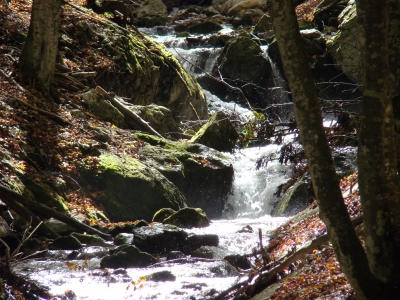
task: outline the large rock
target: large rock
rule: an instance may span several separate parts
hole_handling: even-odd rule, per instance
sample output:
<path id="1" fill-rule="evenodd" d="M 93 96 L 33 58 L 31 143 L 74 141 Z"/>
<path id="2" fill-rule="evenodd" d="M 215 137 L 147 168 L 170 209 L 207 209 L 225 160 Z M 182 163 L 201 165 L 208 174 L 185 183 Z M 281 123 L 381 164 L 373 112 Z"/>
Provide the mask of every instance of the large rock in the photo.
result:
<path id="1" fill-rule="evenodd" d="M 217 3 L 213 4 L 214 7 L 218 9 L 221 13 L 226 14 L 230 15 L 228 16 L 233 16 L 241 11 L 245 9 L 258 8 L 262 9 L 265 8 L 266 2 L 266 0 L 228 0 L 220 6 Z"/>
<path id="2" fill-rule="evenodd" d="M 231 189 L 234 172 L 230 160 L 220 152 L 200 144 L 183 142 L 174 142 L 149 135 L 139 133 L 135 133 L 134 138 L 142 140 L 147 144 L 138 152 L 145 157 L 144 163 L 157 169 L 180 189 L 186 197 L 186 202 L 189 206 L 202 208 L 210 218 L 220 217 L 224 208 L 227 196 Z"/>
<path id="3" fill-rule="evenodd" d="M 151 220 L 154 213 L 161 208 L 169 207 L 177 210 L 186 206 L 184 197 L 180 191 L 157 170 L 144 164 L 137 159 L 129 157 L 121 158 L 111 154 L 104 154 L 99 157 L 99 161 L 98 168 L 90 168 L 81 170 L 83 177 L 92 188 L 98 192 L 97 200 L 104 206 L 106 212 L 111 220 L 116 222 L 143 219 Z"/>
<path id="4" fill-rule="evenodd" d="M 310 180 L 305 180 L 305 176 L 300 177 L 296 183 L 286 191 L 275 206 L 271 214 L 271 215 L 276 217 L 281 216 L 291 216 L 301 211 L 311 204 L 314 200 L 314 194 L 313 190 L 311 186 Z"/>
<path id="5" fill-rule="evenodd" d="M 238 136 L 239 136 L 226 114 L 220 111 L 214 114 L 208 121 L 192 138 L 189 142 L 196 143 L 200 143 L 207 146 L 215 149 L 219 151 L 232 151 L 236 143 Z"/>
<path id="6" fill-rule="evenodd" d="M 220 62 L 220 71 L 223 77 L 232 80 L 238 80 L 249 83 L 260 85 L 265 78 L 270 76 L 272 70 L 270 62 L 261 49 L 259 44 L 250 37 L 245 35 L 241 35 L 226 44 L 223 51 L 217 60 Z"/>
<path id="7" fill-rule="evenodd" d="M 195 227 L 197 228 L 206 227 L 210 225 L 210 221 L 207 216 L 202 209 L 198 208 L 183 208 L 163 220 L 163 224 L 169 224 L 177 226 L 183 228 L 191 228 Z"/>
<path id="8" fill-rule="evenodd" d="M 142 18 L 150 15 L 163 16 L 167 16 L 168 14 L 167 8 L 163 2 L 162 0 L 144 0 L 140 5 L 135 12 L 135 16 L 139 18 Z"/>
<path id="9" fill-rule="evenodd" d="M 140 251 L 137 247 L 130 245 L 125 244 L 112 251 L 111 255 L 105 257 L 101 260 L 100 265 L 101 268 L 137 268 L 146 267 L 157 262 L 157 259 L 148 253 Z"/>
<path id="10" fill-rule="evenodd" d="M 114 106 L 101 95 L 101 94 L 91 90 L 82 95 L 82 102 L 86 109 L 90 114 L 94 115 L 100 119 L 111 123 L 119 127 L 123 127 L 125 123 L 124 119 L 124 115 Z"/>
<path id="11" fill-rule="evenodd" d="M 92 57 L 93 69 L 97 74 L 96 83 L 108 91 L 113 91 L 117 96 L 128 98 L 130 103 L 141 105 L 146 105 L 154 103 L 158 105 L 168 107 L 177 121 L 203 119 L 208 117 L 207 104 L 204 95 L 194 77 L 186 72 L 175 56 L 160 45 L 141 34 L 133 31 L 130 34 L 112 25 L 104 25 L 101 32 L 93 30 L 85 21 L 74 24 L 77 33 L 69 45 L 63 45 L 63 51 L 69 52 L 72 60 L 73 54 L 73 49 L 88 49 L 87 57 Z M 88 48 L 89 43 L 92 47 Z M 96 54 L 93 49 L 97 50 Z"/>
<path id="12" fill-rule="evenodd" d="M 342 70 L 345 75 L 353 81 L 361 84 L 361 79 L 360 52 L 358 44 L 358 39 L 359 33 L 357 25 L 356 7 L 354 1 L 350 1 L 348 6 L 342 11 L 338 18 L 339 24 L 339 30 L 334 37 L 327 41 L 327 50 L 333 57 L 339 69 Z"/>
<path id="13" fill-rule="evenodd" d="M 172 225 L 159 224 L 155 224 L 152 226 L 147 226 L 133 229 L 133 233 L 135 237 L 134 244 L 143 251 L 145 251 L 156 254 L 164 253 L 168 253 L 170 251 L 179 250 L 183 249 L 186 244 L 186 240 L 188 236 L 188 233 L 177 227 Z"/>
<path id="14" fill-rule="evenodd" d="M 177 122 L 173 118 L 171 110 L 163 106 L 159 106 L 154 104 L 152 104 L 145 106 L 139 105 L 129 106 L 129 109 L 139 115 L 143 120 L 147 122 L 159 133 L 168 135 L 172 137 L 180 137 L 182 132 Z M 135 128 L 139 125 L 131 120 L 126 120 L 126 122 L 131 128 Z"/>

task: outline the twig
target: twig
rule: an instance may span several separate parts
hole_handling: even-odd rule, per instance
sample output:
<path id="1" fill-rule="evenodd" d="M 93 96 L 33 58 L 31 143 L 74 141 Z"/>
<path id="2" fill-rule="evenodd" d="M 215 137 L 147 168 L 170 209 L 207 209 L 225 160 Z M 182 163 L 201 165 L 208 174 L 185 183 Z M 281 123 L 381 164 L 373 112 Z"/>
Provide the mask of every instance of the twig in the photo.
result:
<path id="1" fill-rule="evenodd" d="M 59 121 L 64 124 L 72 125 L 71 123 L 65 120 L 59 116 L 49 112 L 36 107 L 29 104 L 22 100 L 17 98 L 12 98 L 14 99 L 20 103 L 26 106 L 43 114 L 49 116 L 58 120 Z M 7 75 L 4 71 L 0 69 L 0 74 L 4 76 L 8 81 L 16 86 L 19 90 L 35 99 L 40 100 L 35 96 L 21 86 L 11 77 Z"/>
<path id="2" fill-rule="evenodd" d="M 23 237 L 20 243 L 17 248 L 13 251 L 12 256 L 14 257 L 19 251 L 24 243 L 31 238 L 31 237 L 36 231 L 43 222 L 42 220 L 35 228 L 34 228 L 30 234 L 26 237 L 26 235 L 31 227 L 32 219 L 31 219 L 28 227 L 25 231 L 23 235 Z"/>

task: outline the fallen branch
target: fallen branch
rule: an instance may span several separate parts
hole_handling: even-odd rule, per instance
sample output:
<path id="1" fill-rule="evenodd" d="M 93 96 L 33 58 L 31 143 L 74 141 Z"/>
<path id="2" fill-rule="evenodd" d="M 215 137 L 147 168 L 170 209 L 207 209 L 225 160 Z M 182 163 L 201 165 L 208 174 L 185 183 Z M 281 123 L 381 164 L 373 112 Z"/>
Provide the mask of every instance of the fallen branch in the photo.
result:
<path id="1" fill-rule="evenodd" d="M 104 233 L 96 229 L 85 224 L 80 222 L 73 218 L 56 211 L 46 206 L 34 201 L 30 200 L 11 190 L 1 185 L 0 186 L 0 197 L 8 206 L 26 219 L 26 218 L 13 208 L 22 204 L 37 213 L 44 215 L 48 217 L 52 217 L 69 225 L 75 228 L 89 233 L 96 234 L 101 237 L 107 240 L 112 240 L 112 236 Z M 38 217 L 37 217 L 28 211 L 32 219 L 35 226 L 36 226 L 41 222 Z M 47 228 L 53 232 L 52 237 L 53 238 L 60 236 L 42 223 L 39 229 Z M 35 223 L 35 219 L 37 220 Z"/>
<path id="2" fill-rule="evenodd" d="M 113 96 L 112 96 L 99 86 L 96 86 L 96 87 L 95 91 L 101 94 L 108 100 L 126 117 L 131 119 L 135 122 L 145 131 L 152 134 L 162 138 L 162 135 L 160 134 L 138 115 L 132 111 L 121 102 L 117 100 L 117 97 Z"/>
<path id="3" fill-rule="evenodd" d="M 251 297 L 258 293 L 262 290 L 269 286 L 273 281 L 277 274 L 283 271 L 299 259 L 304 255 L 312 251 L 312 250 L 329 241 L 329 236 L 326 234 L 315 238 L 317 239 L 312 240 L 310 244 L 302 248 L 294 253 L 288 257 L 281 263 L 272 269 L 263 271 L 263 269 L 260 270 L 260 273 L 251 288 L 249 292 L 246 292 L 247 296 Z M 238 289 L 246 283 L 239 283 L 222 292 L 212 300 L 219 300 L 223 299 L 231 292 Z M 360 225 L 363 221 L 363 216 L 361 215 L 351 220 L 354 227 L 355 226 Z"/>
<path id="4" fill-rule="evenodd" d="M 23 105 L 28 107 L 43 114 L 55 119 L 59 121 L 63 124 L 72 125 L 72 124 L 64 119 L 57 115 L 41 109 L 29 104 L 22 100 L 17 98 L 12 98 Z M 15 85 L 20 91 L 39 101 L 41 100 L 39 99 L 21 86 L 11 77 L 7 75 L 4 71 L 0 69 L 0 74 L 4 77 L 11 83 Z"/>

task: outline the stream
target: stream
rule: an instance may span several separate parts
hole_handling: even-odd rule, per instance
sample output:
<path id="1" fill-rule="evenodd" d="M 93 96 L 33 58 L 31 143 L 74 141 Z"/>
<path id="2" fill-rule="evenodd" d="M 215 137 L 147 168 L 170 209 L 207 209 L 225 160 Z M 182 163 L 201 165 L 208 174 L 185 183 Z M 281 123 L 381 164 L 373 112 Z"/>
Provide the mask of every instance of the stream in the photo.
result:
<path id="1" fill-rule="evenodd" d="M 291 169 L 290 165 L 281 165 L 278 161 L 280 145 L 270 145 L 261 147 L 253 147 L 226 154 L 231 158 L 236 173 L 232 191 L 222 219 L 213 221 L 208 228 L 185 229 L 188 233 L 205 234 L 218 234 L 220 246 L 204 248 L 202 258 L 186 257 L 181 259 L 163 260 L 151 267 L 108 270 L 100 270 L 100 258 L 109 252 L 110 247 L 88 247 L 78 253 L 61 250 L 48 251 L 44 258 L 23 261 L 14 267 L 17 274 L 25 276 L 39 285 L 46 288 L 53 299 L 88 299 L 92 300 L 129 299 L 208 299 L 238 282 L 247 278 L 246 274 L 241 274 L 223 259 L 226 255 L 251 254 L 253 249 L 259 249 L 259 236 L 258 229 L 262 230 L 264 246 L 268 243 L 268 234 L 288 219 L 281 217 L 271 217 L 269 214 L 276 200 L 274 194 L 278 186 L 290 179 Z M 143 29 L 144 33 L 170 48 L 173 53 L 180 52 L 177 56 L 188 70 L 197 76 L 201 73 L 193 64 L 201 66 L 205 71 L 210 72 L 222 48 L 198 47 L 191 49 L 184 39 L 175 38 L 172 31 L 163 30 L 164 36 L 156 35 L 157 29 Z M 221 101 L 218 97 L 205 90 L 210 112 L 218 110 L 234 113 L 244 120 L 253 114 L 250 111 L 232 102 Z M 256 160 L 262 157 L 271 158 L 266 168 L 256 170 Z M 163 274 L 163 281 L 153 274 Z"/>

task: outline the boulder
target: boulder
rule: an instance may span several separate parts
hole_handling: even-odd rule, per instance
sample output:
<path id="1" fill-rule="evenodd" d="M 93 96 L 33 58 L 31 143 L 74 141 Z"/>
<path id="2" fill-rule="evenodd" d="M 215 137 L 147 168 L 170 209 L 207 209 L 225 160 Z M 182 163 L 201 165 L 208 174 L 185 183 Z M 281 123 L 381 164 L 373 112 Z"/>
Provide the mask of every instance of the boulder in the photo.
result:
<path id="1" fill-rule="evenodd" d="M 243 10 L 248 9 L 254 8 L 258 8 L 262 9 L 265 8 L 266 2 L 266 0 L 228 0 L 220 6 L 218 8 L 218 5 L 214 6 L 214 4 L 212 5 L 216 8 L 222 13 L 231 16 L 233 16 Z"/>
<path id="2" fill-rule="evenodd" d="M 157 262 L 157 259 L 148 253 L 140 251 L 137 247 L 130 245 L 122 245 L 111 252 L 111 255 L 105 257 L 101 260 L 100 265 L 101 268 L 137 268 L 146 267 Z"/>
<path id="3" fill-rule="evenodd" d="M 217 247 L 219 244 L 219 239 L 218 235 L 214 234 L 203 234 L 197 235 L 193 234 L 195 235 L 191 235 L 187 238 L 187 242 L 184 249 L 186 253 L 202 247 L 208 246 L 213 247 Z"/>
<path id="4" fill-rule="evenodd" d="M 169 207 L 177 210 L 186 206 L 185 198 L 179 190 L 156 169 L 144 164 L 137 159 L 127 156 L 122 158 L 111 154 L 104 154 L 99 157 L 98 166 L 94 168 L 90 167 L 81 169 L 81 173 L 84 180 L 95 190 L 99 191 L 99 195 L 97 201 L 102 204 L 107 214 L 112 221 L 116 222 L 129 221 L 141 219 L 151 220 L 155 212 L 162 208 Z"/>
<path id="5" fill-rule="evenodd" d="M 76 28 L 77 35 L 69 47 L 77 49 L 86 49 L 89 42 L 92 46 L 87 55 L 93 57 L 112 59 L 117 71 L 112 71 L 102 59 L 93 61 L 94 69 L 98 74 L 110 74 L 106 76 L 100 76 L 96 79 L 96 83 L 108 91 L 113 91 L 117 96 L 128 98 L 128 102 L 139 105 L 148 105 L 154 103 L 169 108 L 177 121 L 186 120 L 195 120 L 207 118 L 208 114 L 206 99 L 194 77 L 186 72 L 176 57 L 164 47 L 141 34 L 129 34 L 123 30 L 111 25 L 104 25 L 102 31 L 91 31 L 87 33 L 90 28 L 89 24 L 77 23 Z M 115 79 L 110 83 L 110 76 Z M 100 52 L 95 54 L 93 48 Z"/>
<path id="6" fill-rule="evenodd" d="M 120 245 L 127 244 L 132 244 L 134 239 L 134 235 L 131 233 L 120 233 L 116 235 L 114 239 L 114 244 L 118 246 Z"/>
<path id="7" fill-rule="evenodd" d="M 361 84 L 361 80 L 360 53 L 358 43 L 358 39 L 359 31 L 357 25 L 356 7 L 354 1 L 350 1 L 348 6 L 341 12 L 338 18 L 339 24 L 339 30 L 332 38 L 327 41 L 327 50 L 333 57 L 338 68 L 343 71 L 344 74 L 354 82 Z"/>
<path id="8" fill-rule="evenodd" d="M 146 144 L 139 151 L 145 158 L 142 162 L 157 169 L 177 187 L 182 191 L 185 196 L 188 206 L 202 208 L 210 218 L 220 217 L 224 208 L 228 193 L 230 192 L 234 173 L 232 165 L 230 161 L 224 154 L 213 149 L 197 143 L 176 142 L 141 133 L 135 133 L 134 138 L 144 141 Z M 171 206 L 163 206 L 172 208 L 178 210 Z"/>
<path id="9" fill-rule="evenodd" d="M 253 83 L 259 86 L 265 78 L 270 76 L 272 69 L 270 62 L 261 49 L 259 44 L 249 36 L 241 35 L 236 38 L 228 41 L 218 59 L 220 66 L 220 71 L 223 77 L 232 80 L 239 80 L 248 83 Z"/>
<path id="10" fill-rule="evenodd" d="M 303 210 L 313 202 L 315 197 L 309 180 L 305 180 L 304 176 L 300 177 L 296 183 L 286 191 L 275 206 L 271 214 L 271 215 L 275 217 L 282 216 L 288 217 L 293 215 Z"/>
<path id="11" fill-rule="evenodd" d="M 223 28 L 219 23 L 207 20 L 202 22 L 191 25 L 187 27 L 186 31 L 192 34 L 208 34 L 222 30 Z"/>
<path id="12" fill-rule="evenodd" d="M 265 31 L 273 30 L 271 17 L 269 15 L 265 15 L 265 13 L 258 21 L 255 26 L 253 30 L 254 33 L 258 33 L 267 32 Z"/>
<path id="13" fill-rule="evenodd" d="M 167 16 L 168 14 L 167 8 L 163 2 L 162 0 L 144 0 L 136 10 L 134 14 L 137 18 L 142 18 L 150 15 L 161 16 Z"/>
<path id="14" fill-rule="evenodd" d="M 100 94 L 92 90 L 90 90 L 82 95 L 82 102 L 88 112 L 102 120 L 109 122 L 119 127 L 123 127 L 125 123 L 123 114 Z"/>
<path id="15" fill-rule="evenodd" d="M 83 234 L 74 232 L 70 235 L 78 239 L 81 243 L 86 245 L 87 246 L 111 246 L 110 243 L 108 243 L 103 239 L 97 236 L 88 234 Z"/>
<path id="16" fill-rule="evenodd" d="M 188 233 L 177 227 L 172 225 L 164 224 L 155 224 L 152 226 L 143 227 L 139 228 L 135 228 L 133 231 L 134 237 L 135 235 L 134 243 L 138 248 L 144 251 L 155 254 L 168 253 L 169 251 L 180 250 L 183 248 L 186 243 L 186 238 L 188 237 Z"/>
<path id="17" fill-rule="evenodd" d="M 237 132 L 230 121 L 227 115 L 221 111 L 215 113 L 201 129 L 191 138 L 190 142 L 195 143 L 200 143 L 204 145 L 215 149 L 219 151 L 231 152 L 234 149 L 237 139 L 239 136 Z"/>
<path id="18" fill-rule="evenodd" d="M 176 276 L 171 273 L 173 272 L 166 270 L 162 271 L 159 271 L 145 276 L 147 282 L 148 281 L 161 282 L 170 281 L 174 281 L 176 280 Z"/>
<path id="19" fill-rule="evenodd" d="M 238 28 L 240 26 L 245 26 L 243 27 L 249 26 L 253 26 L 255 22 L 254 20 L 258 19 L 264 15 L 264 13 L 261 9 L 255 8 L 251 8 L 253 9 L 246 9 L 239 11 L 241 12 L 236 13 L 231 23 L 232 24 L 234 28 Z"/>
<path id="20" fill-rule="evenodd" d="M 59 237 L 54 240 L 52 244 L 52 247 L 63 250 L 78 250 L 82 248 L 82 245 L 80 241 L 75 237 L 71 235 L 67 236 L 65 236 Z"/>
<path id="21" fill-rule="evenodd" d="M 176 138 L 180 137 L 182 131 L 177 123 L 174 119 L 171 110 L 163 106 L 159 106 L 154 104 L 150 104 L 145 106 L 141 105 L 128 106 L 130 110 L 134 112 L 138 115 L 145 121 L 149 123 L 158 133 L 168 135 Z M 126 122 L 130 128 L 136 128 L 140 129 L 137 123 L 127 119 Z"/>
<path id="22" fill-rule="evenodd" d="M 163 220 L 163 224 L 169 224 L 177 226 L 183 228 L 191 228 L 195 227 L 197 228 L 206 227 L 210 225 L 210 221 L 207 216 L 202 209 L 198 208 L 191 208 L 187 207 L 179 210 Z"/>
<path id="23" fill-rule="evenodd" d="M 168 218 L 170 216 L 175 213 L 176 213 L 176 211 L 170 208 L 163 208 L 161 209 L 155 213 L 153 217 L 152 222 L 158 222 L 162 223 L 164 219 Z"/>

